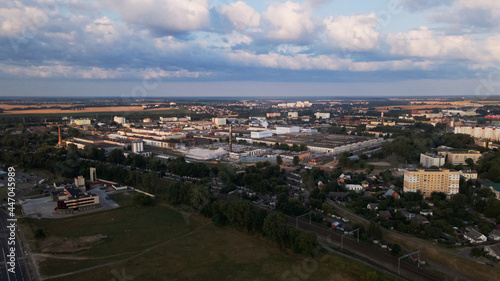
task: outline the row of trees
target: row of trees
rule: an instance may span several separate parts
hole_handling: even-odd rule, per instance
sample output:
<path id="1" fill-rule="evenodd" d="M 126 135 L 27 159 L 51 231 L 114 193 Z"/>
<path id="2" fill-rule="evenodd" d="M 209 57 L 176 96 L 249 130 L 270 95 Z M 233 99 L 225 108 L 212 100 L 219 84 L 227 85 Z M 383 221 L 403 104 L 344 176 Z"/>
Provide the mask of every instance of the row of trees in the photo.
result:
<path id="1" fill-rule="evenodd" d="M 318 246 L 318 243 L 315 235 L 311 233 L 307 233 L 293 229 L 289 226 L 289 222 L 286 216 L 277 212 L 268 214 L 267 212 L 254 206 L 250 201 L 243 201 L 241 200 L 229 202 L 214 198 L 208 187 L 200 184 L 178 182 L 171 185 L 167 192 L 167 198 L 170 203 L 174 205 L 184 204 L 189 206 L 206 216 L 211 217 L 217 225 L 230 225 L 242 231 L 246 231 L 250 233 L 261 233 L 270 240 L 274 242 L 281 248 L 289 248 L 298 253 L 306 255 L 312 255 Z"/>

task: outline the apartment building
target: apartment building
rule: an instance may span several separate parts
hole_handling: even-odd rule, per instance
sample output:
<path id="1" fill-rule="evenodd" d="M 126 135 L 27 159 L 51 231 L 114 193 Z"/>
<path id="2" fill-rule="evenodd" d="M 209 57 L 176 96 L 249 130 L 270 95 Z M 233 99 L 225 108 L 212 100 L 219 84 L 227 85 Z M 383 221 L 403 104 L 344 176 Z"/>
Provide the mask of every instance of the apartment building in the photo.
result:
<path id="1" fill-rule="evenodd" d="M 434 170 L 436 169 L 407 169 L 404 173 L 404 192 L 415 192 L 419 191 L 426 197 L 430 197 L 432 192 L 442 192 L 448 195 L 453 195 L 459 193 L 459 185 L 460 175 L 459 171 L 444 169 Z"/>
<path id="2" fill-rule="evenodd" d="M 450 163 L 454 166 L 462 164 L 462 165 L 466 164 L 465 160 L 469 158 L 471 158 L 476 163 L 481 155 L 479 151 L 471 150 L 467 150 L 469 151 L 439 151 L 438 154 L 444 156 L 446 159 L 446 163 Z"/>
<path id="3" fill-rule="evenodd" d="M 420 164 L 425 168 L 429 168 L 433 166 L 438 167 L 438 168 L 444 165 L 445 163 L 445 157 L 441 155 L 438 155 L 430 153 L 420 154 Z"/>

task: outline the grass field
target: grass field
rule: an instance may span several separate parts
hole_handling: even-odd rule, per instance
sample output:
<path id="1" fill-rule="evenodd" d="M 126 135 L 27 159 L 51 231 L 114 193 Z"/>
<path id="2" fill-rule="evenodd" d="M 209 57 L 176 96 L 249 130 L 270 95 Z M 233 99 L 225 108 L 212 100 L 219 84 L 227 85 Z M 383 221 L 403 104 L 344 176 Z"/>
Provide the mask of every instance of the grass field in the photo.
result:
<path id="1" fill-rule="evenodd" d="M 281 280 L 289 270 L 288 278 L 299 277 L 291 271 L 296 267 L 310 280 L 367 280 L 367 273 L 374 270 L 366 266 L 340 256 L 320 254 L 318 260 L 306 259 L 305 257 L 281 250 L 260 236 L 240 232 L 230 227 L 217 227 L 208 219 L 195 214 L 182 212 L 160 203 L 153 207 L 137 207 L 131 204 L 131 196 L 121 194 L 113 197 L 125 207 L 108 211 L 63 219 L 53 220 L 45 219 L 39 220 L 27 219 L 21 224 L 37 258 L 42 278 L 53 277 L 48 280 L 158 280 Z M 73 239 L 82 236 L 100 235 L 107 237 L 86 250 L 63 254 L 55 252 L 39 253 L 46 241 L 64 238 Z M 42 227 L 47 237 L 42 240 L 34 240 L 33 232 Z M 56 276 L 84 269 L 76 274 Z M 391 279 L 381 274 L 386 281 Z"/>

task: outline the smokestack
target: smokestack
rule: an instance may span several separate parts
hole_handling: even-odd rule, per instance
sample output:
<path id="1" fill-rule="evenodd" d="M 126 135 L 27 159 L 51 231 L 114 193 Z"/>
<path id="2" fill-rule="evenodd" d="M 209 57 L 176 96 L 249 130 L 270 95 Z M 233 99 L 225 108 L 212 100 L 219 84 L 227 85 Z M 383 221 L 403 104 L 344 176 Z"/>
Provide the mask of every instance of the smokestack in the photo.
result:
<path id="1" fill-rule="evenodd" d="M 61 132 L 61 128 L 59 124 L 58 126 L 58 133 L 59 139 L 58 146 L 61 147 L 62 147 L 62 141 Z"/>
<path id="2" fill-rule="evenodd" d="M 229 152 L 232 152 L 232 126 L 230 123 L 229 130 Z"/>
<path id="3" fill-rule="evenodd" d="M 382 112 L 381 115 L 381 125 L 384 126 L 384 112 Z"/>

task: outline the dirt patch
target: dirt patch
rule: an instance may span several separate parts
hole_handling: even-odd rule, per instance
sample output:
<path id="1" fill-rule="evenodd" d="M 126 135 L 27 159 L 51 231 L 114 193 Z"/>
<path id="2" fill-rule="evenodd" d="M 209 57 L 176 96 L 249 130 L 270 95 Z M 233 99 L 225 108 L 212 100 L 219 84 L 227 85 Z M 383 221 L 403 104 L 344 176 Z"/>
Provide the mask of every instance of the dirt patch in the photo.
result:
<path id="1" fill-rule="evenodd" d="M 92 236 L 84 236 L 76 238 L 62 238 L 52 237 L 43 242 L 40 247 L 40 251 L 43 253 L 69 253 L 76 252 L 89 249 L 97 245 L 102 243 L 107 236 L 99 234 Z"/>

